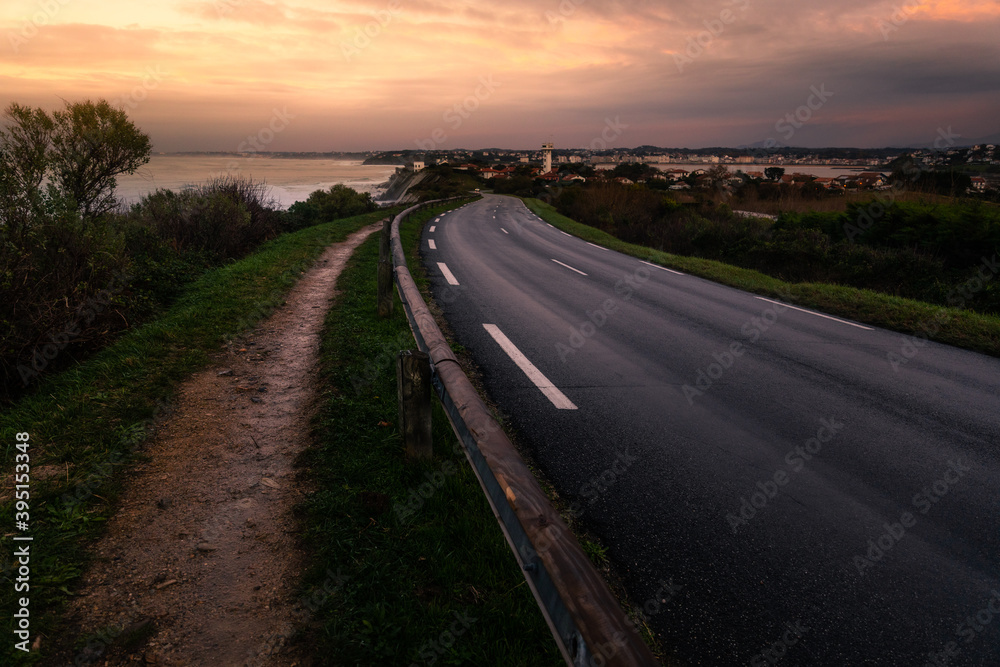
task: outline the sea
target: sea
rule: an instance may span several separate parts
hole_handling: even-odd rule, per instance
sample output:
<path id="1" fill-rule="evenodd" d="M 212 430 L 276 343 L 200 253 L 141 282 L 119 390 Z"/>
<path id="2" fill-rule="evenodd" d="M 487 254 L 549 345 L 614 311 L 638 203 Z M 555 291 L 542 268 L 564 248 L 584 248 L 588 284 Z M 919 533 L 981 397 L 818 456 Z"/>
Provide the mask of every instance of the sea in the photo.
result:
<path id="1" fill-rule="evenodd" d="M 246 176 L 265 183 L 278 206 L 286 209 L 295 202 L 305 200 L 311 192 L 338 184 L 343 184 L 360 192 L 368 192 L 377 195 L 397 168 L 391 165 L 365 165 L 360 161 L 323 159 L 284 158 L 266 156 L 218 155 L 167 155 L 152 155 L 149 162 L 133 174 L 118 176 L 116 193 L 119 199 L 127 203 L 135 203 L 144 196 L 159 189 L 179 191 L 195 188 L 219 176 L 232 175 Z"/>

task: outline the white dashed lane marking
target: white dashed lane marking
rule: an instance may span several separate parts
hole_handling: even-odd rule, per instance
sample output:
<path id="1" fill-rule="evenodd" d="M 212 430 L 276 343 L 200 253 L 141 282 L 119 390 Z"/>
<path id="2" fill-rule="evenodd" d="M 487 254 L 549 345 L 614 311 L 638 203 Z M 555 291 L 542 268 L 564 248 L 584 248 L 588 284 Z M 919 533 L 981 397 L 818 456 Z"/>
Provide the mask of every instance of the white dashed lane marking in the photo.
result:
<path id="1" fill-rule="evenodd" d="M 553 258 L 552 261 L 566 268 L 585 276 L 589 275 L 588 274 L 580 270 L 559 261 Z"/>
<path id="2" fill-rule="evenodd" d="M 571 401 L 540 371 L 525 356 L 507 337 L 495 324 L 482 324 L 487 331 L 514 362 L 554 405 L 557 409 L 575 410 L 579 408 Z"/>
<path id="3" fill-rule="evenodd" d="M 458 286 L 459 283 L 452 272 L 450 270 L 444 262 L 438 262 L 437 265 L 446 279 L 449 284 L 453 286 Z"/>

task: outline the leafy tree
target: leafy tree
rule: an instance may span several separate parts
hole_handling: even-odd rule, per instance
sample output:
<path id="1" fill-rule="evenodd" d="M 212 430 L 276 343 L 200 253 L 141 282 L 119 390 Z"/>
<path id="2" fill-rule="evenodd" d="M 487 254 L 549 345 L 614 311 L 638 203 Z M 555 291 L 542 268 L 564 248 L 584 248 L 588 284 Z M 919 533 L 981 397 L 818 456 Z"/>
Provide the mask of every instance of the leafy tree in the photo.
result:
<path id="1" fill-rule="evenodd" d="M 801 193 L 804 199 L 820 199 L 826 196 L 828 192 L 824 186 L 814 180 L 807 182 L 802 186 Z"/>
<path id="2" fill-rule="evenodd" d="M 4 221 L 16 219 L 26 224 L 27 216 L 38 214 L 44 197 L 40 187 L 47 175 L 51 188 L 48 198 L 58 197 L 69 201 L 87 219 L 106 213 L 117 205 L 114 195 L 117 175 L 124 173 L 131 174 L 148 161 L 151 151 L 150 139 L 130 122 L 124 110 L 114 108 L 107 101 L 66 103 L 65 109 L 50 115 L 40 108 L 33 109 L 16 104 L 9 106 L 4 116 L 8 126 L 0 129 L 0 207 Z"/>
<path id="3" fill-rule="evenodd" d="M 611 178 L 623 177 L 635 182 L 641 181 L 651 177 L 660 171 L 656 168 L 644 163 L 620 163 L 611 172 Z"/>
<path id="4" fill-rule="evenodd" d="M 777 181 L 781 179 L 785 172 L 785 169 L 780 167 L 766 167 L 764 173 L 766 178 L 772 181 Z"/>
<path id="5" fill-rule="evenodd" d="M 151 152 L 150 138 L 132 123 L 124 110 L 114 108 L 107 101 L 101 100 L 97 102 L 67 103 L 65 110 L 53 113 L 54 128 L 50 158 L 54 181 L 64 195 L 73 198 L 86 218 L 108 212 L 117 205 L 114 194 L 118 174 L 131 174 L 149 161 Z"/>
<path id="6" fill-rule="evenodd" d="M 564 172 L 579 175 L 585 178 L 591 178 L 596 174 L 596 170 L 593 167 L 582 162 L 576 163 L 568 163 L 560 166 L 560 173 Z"/>
<path id="7" fill-rule="evenodd" d="M 726 166 L 721 164 L 712 167 L 706 174 L 709 185 L 712 189 L 718 189 L 725 185 L 726 183 L 732 176 Z"/>
<path id="8" fill-rule="evenodd" d="M 21 106 L 15 103 L 6 110 L 4 117 L 8 122 L 8 126 L 0 129 L 0 223 L 6 226 L 14 236 L 22 237 L 33 215 L 39 212 L 42 204 L 41 189 L 47 166 L 47 152 L 50 147 L 54 124 L 44 111 Z"/>
<path id="9" fill-rule="evenodd" d="M 493 191 L 498 194 L 509 194 L 521 196 L 533 196 L 534 192 L 534 180 L 530 175 L 522 173 L 520 174 L 516 173 L 508 178 L 496 178 L 490 181 Z"/>

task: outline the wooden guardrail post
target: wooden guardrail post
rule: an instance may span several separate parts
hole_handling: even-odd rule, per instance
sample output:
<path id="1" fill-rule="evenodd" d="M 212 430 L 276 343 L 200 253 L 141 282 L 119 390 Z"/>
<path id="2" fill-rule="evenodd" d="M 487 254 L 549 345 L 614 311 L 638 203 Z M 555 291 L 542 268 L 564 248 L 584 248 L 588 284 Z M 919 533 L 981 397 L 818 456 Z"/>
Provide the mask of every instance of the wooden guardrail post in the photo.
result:
<path id="1" fill-rule="evenodd" d="M 383 224 L 383 228 L 380 237 L 380 252 L 378 266 L 378 277 L 377 286 L 378 298 L 377 305 L 379 317 L 389 317 L 393 311 L 393 291 L 394 287 L 393 274 L 393 264 L 391 248 L 391 229 L 394 216 L 390 216 Z"/>
<path id="2" fill-rule="evenodd" d="M 432 397 L 430 362 L 428 353 L 417 350 L 400 351 L 397 357 L 397 381 L 399 408 L 399 428 L 405 444 L 406 457 L 410 459 L 431 458 L 433 453 L 432 440 L 431 395 Z"/>

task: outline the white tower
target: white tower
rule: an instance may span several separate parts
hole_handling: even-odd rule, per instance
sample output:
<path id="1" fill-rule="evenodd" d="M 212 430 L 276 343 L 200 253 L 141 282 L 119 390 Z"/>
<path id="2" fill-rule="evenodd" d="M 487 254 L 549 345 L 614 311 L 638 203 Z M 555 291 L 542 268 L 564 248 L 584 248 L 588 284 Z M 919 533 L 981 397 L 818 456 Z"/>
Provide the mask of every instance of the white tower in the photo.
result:
<path id="1" fill-rule="evenodd" d="M 552 169 L 552 158 L 553 142 L 548 142 L 543 144 L 542 148 L 544 164 L 543 173 L 549 173 Z"/>

